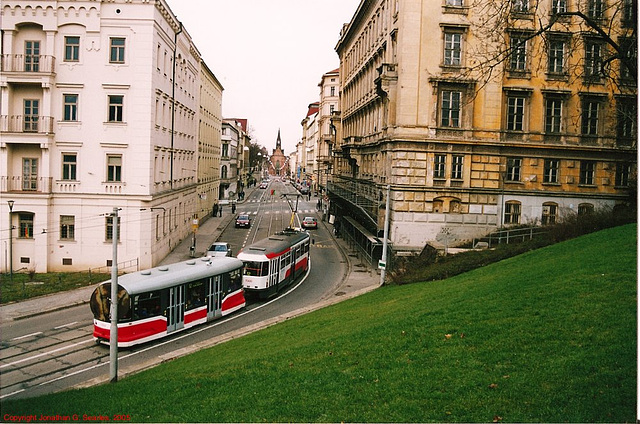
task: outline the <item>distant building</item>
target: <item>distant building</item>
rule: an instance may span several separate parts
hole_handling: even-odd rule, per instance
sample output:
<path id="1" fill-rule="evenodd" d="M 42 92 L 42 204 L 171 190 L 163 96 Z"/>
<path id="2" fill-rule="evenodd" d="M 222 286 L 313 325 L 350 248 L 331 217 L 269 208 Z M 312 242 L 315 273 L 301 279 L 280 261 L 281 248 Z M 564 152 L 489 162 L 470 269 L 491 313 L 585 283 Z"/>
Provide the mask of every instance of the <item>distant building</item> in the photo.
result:
<path id="1" fill-rule="evenodd" d="M 272 155 L 268 158 L 267 165 L 268 172 L 270 176 L 285 176 L 289 175 L 289 164 L 288 160 L 289 158 L 285 155 L 281 145 L 280 129 L 277 136 L 276 145 L 272 152 Z"/>

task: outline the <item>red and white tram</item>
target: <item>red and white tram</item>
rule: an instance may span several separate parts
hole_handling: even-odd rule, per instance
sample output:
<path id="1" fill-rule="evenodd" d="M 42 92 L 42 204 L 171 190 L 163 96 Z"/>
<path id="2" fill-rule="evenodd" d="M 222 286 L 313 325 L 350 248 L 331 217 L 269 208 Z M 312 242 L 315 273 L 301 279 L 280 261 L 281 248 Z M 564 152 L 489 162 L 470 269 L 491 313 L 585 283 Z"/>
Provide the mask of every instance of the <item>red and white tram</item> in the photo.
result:
<path id="1" fill-rule="evenodd" d="M 243 262 L 237 258 L 227 257 L 213 258 L 209 257 L 190 260 L 123 275 L 118 277 L 118 347 L 126 347 L 160 338 L 172 333 L 227 315 L 244 307 L 246 303 L 242 286 L 242 276 Z M 110 280 L 100 284 L 91 295 L 90 304 L 94 317 L 94 339 L 99 342 L 110 343 L 110 307 L 111 285 Z"/>
<path id="2" fill-rule="evenodd" d="M 246 294 L 256 293 L 260 298 L 267 298 L 273 296 L 281 289 L 290 284 L 307 271 L 309 266 L 309 253 L 310 237 L 307 232 L 290 229 L 287 229 L 244 248 L 237 256 L 245 264 L 242 282 Z"/>

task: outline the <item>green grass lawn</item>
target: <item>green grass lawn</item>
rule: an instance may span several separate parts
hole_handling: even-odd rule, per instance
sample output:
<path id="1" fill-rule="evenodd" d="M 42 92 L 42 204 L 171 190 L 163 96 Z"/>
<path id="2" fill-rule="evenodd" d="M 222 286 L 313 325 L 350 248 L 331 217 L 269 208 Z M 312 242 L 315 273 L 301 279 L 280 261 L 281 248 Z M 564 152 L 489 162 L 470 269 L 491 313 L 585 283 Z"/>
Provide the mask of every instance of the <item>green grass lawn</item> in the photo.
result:
<path id="1" fill-rule="evenodd" d="M 110 415 L 129 414 L 134 422 L 492 422 L 635 422 L 636 402 L 636 225 L 628 225 L 599 232 L 528 253 L 442 281 L 387 287 L 171 362 L 112 384 L 20 401 L 2 401 L 2 414 Z"/>

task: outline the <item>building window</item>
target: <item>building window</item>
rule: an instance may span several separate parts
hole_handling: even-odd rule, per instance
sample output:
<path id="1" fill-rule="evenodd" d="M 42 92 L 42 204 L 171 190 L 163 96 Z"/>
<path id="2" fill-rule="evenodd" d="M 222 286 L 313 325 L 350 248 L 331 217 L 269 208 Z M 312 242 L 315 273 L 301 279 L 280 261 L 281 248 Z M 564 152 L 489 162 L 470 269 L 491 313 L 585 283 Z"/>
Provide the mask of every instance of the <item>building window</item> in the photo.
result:
<path id="1" fill-rule="evenodd" d="M 509 70 L 514 71 L 523 72 L 527 70 L 527 52 L 528 38 L 524 35 L 512 34 L 510 38 L 510 49 L 511 51 L 509 63 Z"/>
<path id="2" fill-rule="evenodd" d="M 528 13 L 529 11 L 529 1 L 527 0 L 512 0 L 512 11 L 516 13 Z"/>
<path id="3" fill-rule="evenodd" d="M 124 96 L 120 95 L 108 95 L 108 122 L 123 122 L 123 102 Z"/>
<path id="4" fill-rule="evenodd" d="M 336 87 L 335 86 L 331 86 L 330 89 L 330 96 L 335 96 L 336 91 Z"/>
<path id="5" fill-rule="evenodd" d="M 521 181 L 522 158 L 507 158 L 507 165 L 505 179 L 507 181 L 514 182 Z"/>
<path id="6" fill-rule="evenodd" d="M 78 98 L 78 94 L 63 94 L 64 100 L 64 112 L 63 121 L 77 121 Z"/>
<path id="7" fill-rule="evenodd" d="M 38 187 L 38 158 L 23 158 L 22 183 L 22 190 L 27 191 L 36 191 Z"/>
<path id="8" fill-rule="evenodd" d="M 599 122 L 600 106 L 600 102 L 595 100 L 590 99 L 586 99 L 582 101 L 582 120 L 581 127 L 582 135 L 588 135 L 593 136 L 598 135 L 599 131 Z"/>
<path id="9" fill-rule="evenodd" d="M 24 132 L 38 132 L 39 114 L 39 100 L 35 99 L 24 99 L 23 103 L 24 107 L 23 126 Z"/>
<path id="10" fill-rule="evenodd" d="M 221 179 L 227 179 L 228 172 L 226 164 L 221 167 Z"/>
<path id="11" fill-rule="evenodd" d="M 602 76 L 602 45 L 600 42 L 591 40 L 585 40 L 584 74 L 586 78 L 593 81 L 598 81 Z"/>
<path id="12" fill-rule="evenodd" d="M 463 6 L 463 0 L 446 0 L 446 6 L 459 6 L 459 7 Z"/>
<path id="13" fill-rule="evenodd" d="M 434 164 L 433 179 L 446 179 L 446 155 L 436 154 L 434 157 Z"/>
<path id="14" fill-rule="evenodd" d="M 588 215 L 593 213 L 594 211 L 594 205 L 589 203 L 582 203 L 578 205 L 578 215 Z"/>
<path id="15" fill-rule="evenodd" d="M 33 238 L 34 220 L 34 214 L 30 213 L 18 213 L 19 221 L 19 233 L 18 238 L 26 238 L 30 239 Z"/>
<path id="16" fill-rule="evenodd" d="M 25 41 L 24 60 L 24 72 L 39 72 L 40 52 L 40 41 Z"/>
<path id="17" fill-rule="evenodd" d="M 125 38 L 112 37 L 110 40 L 110 56 L 109 63 L 125 63 Z"/>
<path id="18" fill-rule="evenodd" d="M 455 179 L 459 180 L 463 179 L 463 164 L 464 156 L 457 155 L 453 155 L 452 158 L 451 179 Z"/>
<path id="19" fill-rule="evenodd" d="M 604 0 L 589 0 L 588 5 L 588 16 L 591 18 L 595 19 L 599 19 L 603 18 L 604 6 Z"/>
<path id="20" fill-rule="evenodd" d="M 631 145 L 637 136 L 637 107 L 635 99 L 625 98 L 618 98 L 616 103 L 617 109 L 617 126 L 616 130 L 618 143 L 622 145 Z"/>
<path id="21" fill-rule="evenodd" d="M 554 184 L 559 182 L 559 160 L 550 159 L 546 159 L 544 163 L 544 168 L 543 183 L 550 183 Z"/>
<path id="22" fill-rule="evenodd" d="M 507 131 L 524 131 L 525 106 L 526 98 L 523 96 L 509 96 L 507 99 Z"/>
<path id="23" fill-rule="evenodd" d="M 60 218 L 60 240 L 75 240 L 75 216 L 61 215 Z"/>
<path id="24" fill-rule="evenodd" d="M 635 76 L 628 65 L 632 66 L 637 63 L 637 41 L 635 38 L 621 37 L 619 44 L 621 53 L 620 54 L 621 58 L 620 63 L 620 79 L 625 82 L 629 83 L 633 83 Z"/>
<path id="25" fill-rule="evenodd" d="M 636 16 L 637 12 L 636 7 L 637 9 L 637 2 L 634 0 L 624 0 L 623 7 L 623 11 L 622 22 L 624 26 L 628 28 L 633 27 L 637 20 Z"/>
<path id="26" fill-rule="evenodd" d="M 545 133 L 552 134 L 556 134 L 562 132 L 563 103 L 563 99 L 556 97 L 548 97 L 545 101 Z"/>
<path id="27" fill-rule="evenodd" d="M 79 62 L 79 57 L 80 37 L 74 36 L 64 36 L 64 62 Z"/>
<path id="28" fill-rule="evenodd" d="M 591 161 L 580 161 L 580 184 L 589 185 L 594 185 L 595 181 L 595 162 Z"/>
<path id="29" fill-rule="evenodd" d="M 542 212 L 542 216 L 541 220 L 543 225 L 552 225 L 556 223 L 558 207 L 556 203 L 549 202 L 543 204 Z"/>
<path id="30" fill-rule="evenodd" d="M 565 69 L 564 65 L 565 59 L 565 46 L 566 44 L 564 40 L 556 39 L 551 39 L 548 44 L 548 67 L 547 71 L 551 74 L 562 75 L 565 73 Z"/>
<path id="31" fill-rule="evenodd" d="M 224 157 L 228 157 L 229 155 L 229 145 L 227 144 L 222 144 L 222 151 L 221 156 Z"/>
<path id="32" fill-rule="evenodd" d="M 440 125 L 443 127 L 460 128 L 461 102 L 461 92 L 457 91 L 443 90 L 441 94 L 441 120 Z"/>
<path id="33" fill-rule="evenodd" d="M 462 33 L 458 32 L 445 32 L 444 37 L 444 66 L 461 66 L 462 60 Z"/>
<path id="34" fill-rule="evenodd" d="M 509 201 L 505 203 L 504 220 L 504 224 L 520 224 L 521 207 L 521 203 L 516 201 Z"/>
<path id="35" fill-rule="evenodd" d="M 109 216 L 104 219 L 106 219 L 105 226 L 105 241 L 110 242 L 108 241 L 113 241 L 113 234 L 114 230 L 113 226 L 114 222 L 112 216 Z M 121 239 L 121 219 L 122 218 L 118 217 L 118 235 L 117 240 L 120 241 Z"/>
<path id="36" fill-rule="evenodd" d="M 553 15 L 567 12 L 567 0 L 551 0 L 552 3 L 551 12 Z"/>
<path id="37" fill-rule="evenodd" d="M 629 186 L 629 178 L 631 170 L 631 165 L 628 163 L 618 163 L 616 167 L 616 176 L 615 185 L 621 187 L 625 187 Z"/>
<path id="38" fill-rule="evenodd" d="M 107 182 L 122 182 L 122 155 L 107 155 Z"/>
<path id="39" fill-rule="evenodd" d="M 62 156 L 62 180 L 70 181 L 76 181 L 77 159 L 77 155 L 74 153 L 64 153 Z"/>

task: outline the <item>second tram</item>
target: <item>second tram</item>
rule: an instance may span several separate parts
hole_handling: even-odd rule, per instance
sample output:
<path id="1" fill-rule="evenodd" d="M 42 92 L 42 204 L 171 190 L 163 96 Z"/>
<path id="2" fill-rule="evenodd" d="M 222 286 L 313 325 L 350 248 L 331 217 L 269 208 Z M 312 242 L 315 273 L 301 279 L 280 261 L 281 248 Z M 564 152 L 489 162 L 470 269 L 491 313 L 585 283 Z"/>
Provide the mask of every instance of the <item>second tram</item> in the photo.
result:
<path id="1" fill-rule="evenodd" d="M 242 283 L 243 262 L 237 258 L 227 257 L 212 258 L 206 257 L 153 268 L 118 277 L 118 347 L 126 347 L 160 338 L 170 334 L 229 314 L 240 309 L 246 305 Z M 110 343 L 110 312 L 111 280 L 99 284 L 90 298 L 90 306 L 94 316 L 94 339 L 99 342 Z"/>
<path id="2" fill-rule="evenodd" d="M 262 299 L 270 297 L 278 293 L 282 288 L 287 286 L 307 272 L 309 265 L 309 255 L 310 237 L 307 232 L 290 229 L 287 229 L 244 248 L 237 257 L 243 261 L 245 265 L 242 281 L 243 287 L 247 294 L 256 294 Z"/>

